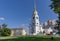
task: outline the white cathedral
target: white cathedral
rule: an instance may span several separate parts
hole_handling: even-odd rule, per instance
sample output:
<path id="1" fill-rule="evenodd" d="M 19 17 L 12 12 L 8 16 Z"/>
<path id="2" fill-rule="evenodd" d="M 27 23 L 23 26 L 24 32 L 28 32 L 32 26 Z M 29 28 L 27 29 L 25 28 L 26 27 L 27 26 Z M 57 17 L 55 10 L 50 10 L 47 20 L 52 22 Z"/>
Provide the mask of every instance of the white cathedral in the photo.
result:
<path id="1" fill-rule="evenodd" d="M 32 22 L 29 27 L 29 33 L 32 35 L 36 35 L 40 33 L 42 29 L 42 28 L 39 21 L 39 16 L 36 8 L 36 4 L 34 4 L 34 9 L 32 18 Z"/>
<path id="2" fill-rule="evenodd" d="M 41 35 L 42 32 L 44 34 L 46 35 L 46 34 L 49 34 L 54 31 L 54 26 L 55 26 L 55 24 L 54 25 L 55 21 L 52 22 L 50 19 L 48 22 L 43 24 L 43 26 L 40 24 L 40 21 L 39 21 L 39 16 L 36 8 L 36 3 L 34 3 L 34 11 L 33 11 L 32 20 L 30 26 L 29 26 L 29 33 L 30 35 Z M 54 23 L 53 22 L 54 22 Z M 48 23 L 48 24 L 47 24 Z M 44 28 L 45 27 L 45 28 Z"/>

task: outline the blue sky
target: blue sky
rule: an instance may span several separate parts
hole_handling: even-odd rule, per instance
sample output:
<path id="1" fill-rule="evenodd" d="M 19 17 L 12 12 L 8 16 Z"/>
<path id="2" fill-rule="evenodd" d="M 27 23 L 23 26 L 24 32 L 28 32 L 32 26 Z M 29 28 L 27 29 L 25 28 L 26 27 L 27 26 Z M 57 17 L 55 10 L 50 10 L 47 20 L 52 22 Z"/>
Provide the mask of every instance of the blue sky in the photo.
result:
<path id="1" fill-rule="evenodd" d="M 8 27 L 12 28 L 17 27 L 24 27 L 22 28 L 26 27 L 24 28 L 28 27 L 29 23 L 30 25 L 32 14 L 33 14 L 34 6 L 34 0 L 0 0 L 0 25 L 4 23 L 5 23 L 9 26 Z M 57 15 L 52 11 L 54 10 L 51 10 L 49 6 L 51 3 L 51 1 L 49 0 L 36 0 L 36 5 L 38 13 L 40 18 L 39 17 L 41 25 L 42 23 L 47 21 L 50 20 L 56 20 L 57 19 Z"/>

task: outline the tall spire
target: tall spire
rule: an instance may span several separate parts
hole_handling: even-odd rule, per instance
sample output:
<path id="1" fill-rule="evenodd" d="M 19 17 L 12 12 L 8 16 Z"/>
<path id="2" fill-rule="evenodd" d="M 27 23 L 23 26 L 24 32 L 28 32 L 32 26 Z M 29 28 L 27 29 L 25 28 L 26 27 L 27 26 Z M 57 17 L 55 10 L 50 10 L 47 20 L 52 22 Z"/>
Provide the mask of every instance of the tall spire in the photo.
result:
<path id="1" fill-rule="evenodd" d="M 36 0 L 34 0 L 34 12 L 36 9 Z"/>
<path id="2" fill-rule="evenodd" d="M 38 35 L 36 34 L 40 33 L 40 25 L 38 13 L 36 9 L 36 0 L 34 0 L 34 9 L 32 18 L 32 22 L 30 26 L 30 34 L 34 35 Z"/>

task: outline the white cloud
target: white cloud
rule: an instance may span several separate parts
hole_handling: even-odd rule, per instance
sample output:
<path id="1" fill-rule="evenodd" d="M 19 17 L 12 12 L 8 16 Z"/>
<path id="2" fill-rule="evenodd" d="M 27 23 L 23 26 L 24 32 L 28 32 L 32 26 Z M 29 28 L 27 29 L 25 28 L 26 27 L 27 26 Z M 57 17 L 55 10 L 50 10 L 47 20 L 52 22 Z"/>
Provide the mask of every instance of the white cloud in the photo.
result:
<path id="1" fill-rule="evenodd" d="M 29 24 L 21 24 L 20 27 L 24 27 L 24 28 L 29 26 Z"/>
<path id="2" fill-rule="evenodd" d="M 28 27 L 28 24 L 21 24 L 20 27 Z"/>
<path id="3" fill-rule="evenodd" d="M 5 18 L 1 17 L 0 16 L 0 20 L 5 20 Z"/>
<path id="4" fill-rule="evenodd" d="M 25 26 L 25 24 L 21 24 L 21 26 Z"/>
<path id="5" fill-rule="evenodd" d="M 27 19 L 30 21 L 31 21 L 31 18 Z"/>

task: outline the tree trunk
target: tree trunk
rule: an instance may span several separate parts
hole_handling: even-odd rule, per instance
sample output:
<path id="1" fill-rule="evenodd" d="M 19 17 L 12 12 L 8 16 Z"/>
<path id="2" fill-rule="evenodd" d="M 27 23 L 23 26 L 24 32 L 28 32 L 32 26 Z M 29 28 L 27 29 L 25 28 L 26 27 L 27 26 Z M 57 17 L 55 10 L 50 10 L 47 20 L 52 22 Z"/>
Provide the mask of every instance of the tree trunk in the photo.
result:
<path id="1" fill-rule="evenodd" d="M 60 35 L 60 12 L 58 15 L 58 32 Z"/>

